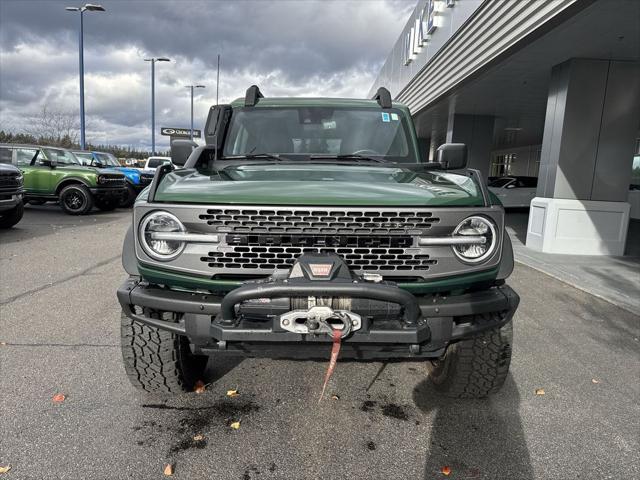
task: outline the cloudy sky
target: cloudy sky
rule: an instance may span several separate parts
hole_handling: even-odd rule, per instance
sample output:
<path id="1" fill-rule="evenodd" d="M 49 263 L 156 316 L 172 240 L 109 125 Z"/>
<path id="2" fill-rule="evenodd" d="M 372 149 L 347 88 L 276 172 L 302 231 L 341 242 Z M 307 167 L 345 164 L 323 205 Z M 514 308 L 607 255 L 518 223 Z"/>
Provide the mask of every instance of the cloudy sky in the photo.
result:
<path id="1" fill-rule="evenodd" d="M 413 0 L 307 1 L 225 1 L 103 0 L 106 11 L 85 13 L 85 104 L 87 120 L 87 140 L 96 143 L 108 143 L 147 148 L 150 144 L 150 65 L 142 59 L 151 56 L 168 56 L 172 63 L 156 63 L 156 126 L 189 127 L 189 91 L 184 85 L 202 83 L 208 88 L 196 92 L 194 121 L 196 128 L 202 128 L 208 107 L 215 103 L 216 55 L 221 54 L 220 102 L 226 102 L 243 95 L 248 85 L 258 84 L 266 95 L 362 97 L 366 95 L 385 59 L 417 2 Z M 46 104 L 51 109 L 78 112 L 78 13 L 65 12 L 64 6 L 77 6 L 73 1 L 43 0 L 0 0 L 0 129 L 19 131 L 28 128 L 28 120 Z M 168 147 L 168 140 L 156 132 L 157 149 Z"/>

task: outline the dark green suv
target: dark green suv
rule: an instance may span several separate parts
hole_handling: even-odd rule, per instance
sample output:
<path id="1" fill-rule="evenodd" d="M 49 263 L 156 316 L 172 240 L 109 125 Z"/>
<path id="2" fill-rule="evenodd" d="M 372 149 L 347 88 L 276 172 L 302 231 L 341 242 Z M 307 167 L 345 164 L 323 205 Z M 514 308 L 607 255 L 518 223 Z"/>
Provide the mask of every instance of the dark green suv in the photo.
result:
<path id="1" fill-rule="evenodd" d="M 94 205 L 102 210 L 111 210 L 117 208 L 126 193 L 125 176 L 119 172 L 82 166 L 72 152 L 62 148 L 30 145 L 0 144 L 0 162 L 13 164 L 21 170 L 24 176 L 25 201 L 34 204 L 40 204 L 50 201 L 58 201 L 65 213 L 73 215 L 89 214 Z"/>
<path id="2" fill-rule="evenodd" d="M 202 375 L 209 355 L 215 359 L 225 354 L 274 357 L 327 358 L 336 338 L 342 342 L 341 356 L 360 359 L 424 359 L 425 371 L 438 389 L 453 397 L 482 397 L 498 390 L 507 376 L 511 357 L 512 319 L 520 298 L 505 282 L 513 268 L 512 246 L 504 227 L 504 209 L 476 170 L 466 169 L 466 147 L 462 144 L 444 144 L 437 151 L 437 162 L 427 164 L 419 147 L 409 109 L 393 102 L 387 89 L 380 89 L 373 100 L 309 98 L 264 98 L 254 85 L 244 99 L 211 108 L 205 130 L 207 145 L 198 147 L 188 141 L 173 141 L 173 164 L 160 167 L 149 188 L 142 192 L 134 205 L 133 224 L 124 240 L 123 263 L 129 277 L 117 292 L 122 309 L 122 349 L 126 371 L 134 386 L 152 392 L 187 392 Z"/>

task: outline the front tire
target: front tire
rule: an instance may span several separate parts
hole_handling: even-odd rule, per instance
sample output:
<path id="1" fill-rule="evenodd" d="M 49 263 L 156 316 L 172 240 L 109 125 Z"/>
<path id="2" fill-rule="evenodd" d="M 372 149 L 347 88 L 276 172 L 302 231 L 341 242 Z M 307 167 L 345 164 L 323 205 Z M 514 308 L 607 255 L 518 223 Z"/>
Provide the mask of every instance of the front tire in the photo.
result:
<path id="1" fill-rule="evenodd" d="M 193 391 L 195 383 L 201 380 L 209 357 L 194 355 L 191 351 L 186 337 L 140 323 L 127 317 L 123 311 L 121 319 L 121 346 L 126 374 L 133 386 L 144 391 L 154 393 L 180 393 Z M 166 312 L 163 319 L 170 320 L 172 314 Z M 145 312 L 155 318 L 162 318 L 156 313 L 152 314 Z"/>
<path id="2" fill-rule="evenodd" d="M 93 198 L 87 187 L 81 184 L 72 184 L 63 188 L 59 196 L 59 202 L 64 212 L 70 215 L 83 215 L 89 213 L 93 207 Z"/>
<path id="3" fill-rule="evenodd" d="M 127 208 L 131 207 L 134 203 L 136 199 L 138 194 L 132 185 L 127 184 L 127 190 L 122 199 L 120 205 L 123 208 Z"/>
<path id="4" fill-rule="evenodd" d="M 13 227 L 16 224 L 22 219 L 24 211 L 24 205 L 22 201 L 21 201 L 11 210 L 0 213 L 0 229 L 5 229 Z"/>
<path id="5" fill-rule="evenodd" d="M 429 377 L 435 388 L 447 397 L 454 398 L 469 398 L 476 399 L 483 398 L 498 391 L 502 386 L 508 374 L 512 351 L 512 343 L 513 333 L 512 320 L 500 328 L 494 328 L 483 332 L 475 337 L 452 344 L 448 348 L 443 358 L 429 363 Z M 474 322 L 490 321 L 491 314 L 475 316 Z"/>

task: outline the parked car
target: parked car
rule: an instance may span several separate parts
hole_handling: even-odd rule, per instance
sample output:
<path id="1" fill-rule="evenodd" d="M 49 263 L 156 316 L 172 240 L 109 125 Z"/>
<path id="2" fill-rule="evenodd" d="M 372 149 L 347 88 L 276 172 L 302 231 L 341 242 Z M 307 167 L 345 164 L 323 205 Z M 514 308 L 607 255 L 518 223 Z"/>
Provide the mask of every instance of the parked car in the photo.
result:
<path id="1" fill-rule="evenodd" d="M 12 227 L 20 221 L 23 215 L 23 195 L 24 191 L 23 184 L 23 176 L 19 169 L 10 163 L 10 157 L 7 161 L 6 152 L 0 151 L 0 228 L 4 229 Z"/>
<path id="2" fill-rule="evenodd" d="M 172 163 L 171 157 L 151 156 L 145 161 L 144 170 L 149 171 L 155 172 L 156 168 L 164 164 Z"/>
<path id="3" fill-rule="evenodd" d="M 211 108 L 206 126 L 206 145 L 197 147 L 191 140 L 177 140 L 172 143 L 174 165 L 161 166 L 151 186 L 138 197 L 123 247 L 123 266 L 130 276 L 116 292 L 122 309 L 121 342 L 125 371 L 134 386 L 153 393 L 189 392 L 202 377 L 209 356 L 239 355 L 328 359 L 331 349 L 342 342 L 341 358 L 424 360 L 434 387 L 453 398 L 481 398 L 499 390 L 508 374 L 512 349 L 512 319 L 520 298 L 504 281 L 513 272 L 513 250 L 504 226 L 504 210 L 475 170 L 466 170 L 466 146 L 448 143 L 438 148 L 438 165 L 424 163 L 408 107 L 392 101 L 389 91 L 381 88 L 374 100 L 322 98 L 265 98 L 254 85 L 241 100 Z"/>
<path id="4" fill-rule="evenodd" d="M 488 185 L 489 190 L 499 198 L 505 208 L 524 207 L 529 207 L 532 199 L 536 196 L 537 178 L 526 176 L 507 176 L 493 179 Z"/>
<path id="5" fill-rule="evenodd" d="M 147 186 L 151 183 L 154 175 L 152 172 L 144 172 L 137 168 L 129 167 L 123 167 L 112 153 L 89 151 L 73 151 L 74 155 L 80 160 L 83 165 L 95 167 L 100 169 L 107 168 L 116 170 L 122 172 L 125 176 L 127 190 L 121 201 L 120 206 L 125 207 L 130 207 L 134 202 L 138 194 Z"/>
<path id="6" fill-rule="evenodd" d="M 101 170 L 93 167 L 83 166 L 71 151 L 62 148 L 32 145 L 0 144 L 0 157 L 7 160 L 11 158 L 11 163 L 20 169 L 24 177 L 25 200 L 30 203 L 41 204 L 50 201 L 58 201 L 64 212 L 71 215 L 89 214 L 94 205 L 102 210 L 111 210 L 117 207 L 126 191 L 125 178 L 121 172 L 109 169 Z"/>

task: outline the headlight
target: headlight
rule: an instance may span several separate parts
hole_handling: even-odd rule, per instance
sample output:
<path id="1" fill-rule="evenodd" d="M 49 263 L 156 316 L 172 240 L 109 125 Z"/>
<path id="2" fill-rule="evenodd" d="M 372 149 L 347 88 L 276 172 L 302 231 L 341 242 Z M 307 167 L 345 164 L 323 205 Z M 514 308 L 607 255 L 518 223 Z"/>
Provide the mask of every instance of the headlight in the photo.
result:
<path id="1" fill-rule="evenodd" d="M 106 182 L 106 177 L 105 177 L 101 175 L 99 175 L 97 179 L 97 182 L 100 184 L 102 184 Z"/>
<path id="2" fill-rule="evenodd" d="M 185 228 L 176 216 L 167 212 L 161 211 L 156 211 L 147 215 L 142 221 L 139 228 L 139 241 L 145 252 L 152 258 L 162 261 L 168 261 L 177 257 L 182 251 L 185 245 L 184 241 L 159 239 L 154 238 L 154 233 L 166 233 L 185 232 Z"/>
<path id="3" fill-rule="evenodd" d="M 478 243 L 474 243 L 455 245 L 452 247 L 454 252 L 458 258 L 467 263 L 479 263 L 485 260 L 491 256 L 495 250 L 498 239 L 496 233 L 496 229 L 492 221 L 484 217 L 477 216 L 473 216 L 467 218 L 460 223 L 453 232 L 453 236 L 463 237 L 468 236 L 480 237 L 484 240 Z"/>

